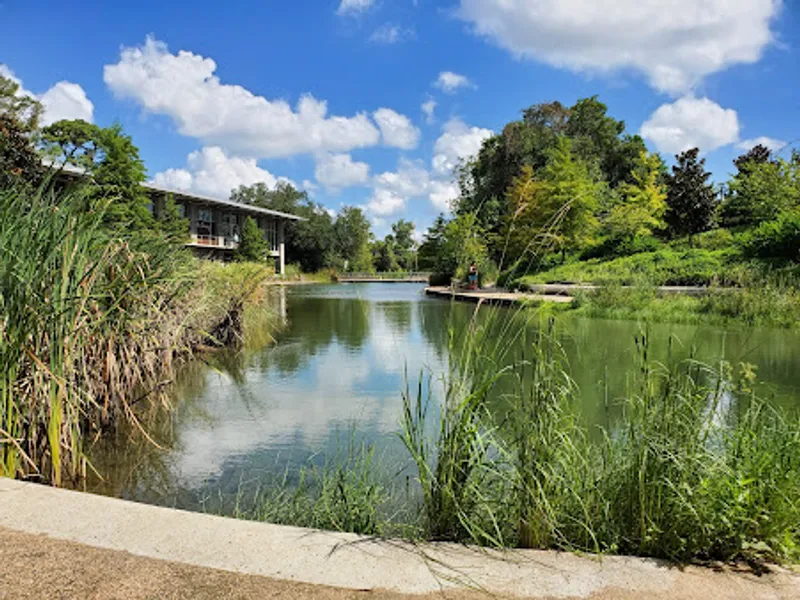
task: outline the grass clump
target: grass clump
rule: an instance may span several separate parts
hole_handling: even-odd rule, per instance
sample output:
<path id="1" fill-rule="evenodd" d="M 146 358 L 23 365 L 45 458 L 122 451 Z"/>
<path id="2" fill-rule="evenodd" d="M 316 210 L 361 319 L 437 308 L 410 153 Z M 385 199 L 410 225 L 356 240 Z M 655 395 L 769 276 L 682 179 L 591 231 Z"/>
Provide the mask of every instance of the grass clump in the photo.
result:
<path id="1" fill-rule="evenodd" d="M 664 558 L 671 560 L 765 558 L 773 560 L 796 560 L 800 553 L 800 420 L 768 406 L 749 391 L 747 373 L 736 377 L 726 363 L 715 369 L 692 360 L 663 364 L 651 362 L 646 334 L 636 340 L 639 351 L 626 397 L 608 400 L 618 404 L 622 415 L 608 431 L 592 431 L 582 424 L 576 409 L 580 392 L 568 374 L 569 367 L 551 331 L 540 332 L 529 342 L 527 354 L 505 362 L 493 348 L 484 358 L 474 354 L 470 370 L 450 373 L 459 383 L 452 383 L 438 419 L 438 432 L 430 437 L 430 416 L 419 403 L 406 396 L 403 435 L 417 471 L 422 491 L 420 505 L 429 538 L 496 546 L 607 552 Z M 485 407 L 486 390 L 503 382 L 507 411 L 492 419 Z M 507 367 L 484 372 L 484 366 L 504 363 Z M 470 343 L 481 349 L 480 339 Z"/>
<path id="2" fill-rule="evenodd" d="M 319 529 L 373 535 L 382 534 L 387 526 L 385 511 L 389 505 L 390 493 L 378 474 L 380 470 L 376 464 L 374 448 L 351 438 L 346 452 L 337 454 L 320 466 L 313 464 L 312 460 L 293 474 L 288 468 L 281 477 L 260 486 L 250 495 L 240 492 L 233 515 L 238 518 Z"/>

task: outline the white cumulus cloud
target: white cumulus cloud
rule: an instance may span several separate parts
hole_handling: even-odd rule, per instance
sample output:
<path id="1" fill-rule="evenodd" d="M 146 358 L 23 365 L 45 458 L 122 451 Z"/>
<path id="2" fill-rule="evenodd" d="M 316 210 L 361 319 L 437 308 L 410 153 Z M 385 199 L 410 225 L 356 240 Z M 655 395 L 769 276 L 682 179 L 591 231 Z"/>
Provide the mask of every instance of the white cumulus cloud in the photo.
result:
<path id="1" fill-rule="evenodd" d="M 419 129 L 415 127 L 407 117 L 387 108 L 382 108 L 374 112 L 373 117 L 380 129 L 382 138 L 385 145 L 407 150 L 414 149 L 418 145 L 421 133 Z"/>
<path id="2" fill-rule="evenodd" d="M 534 59 L 559 68 L 604 72 L 619 69 L 633 69 L 645 74 L 656 89 L 678 95 L 685 93 L 706 76 L 736 64 L 754 63 L 760 59 L 765 49 L 775 39 L 771 27 L 782 6 L 782 0 L 616 0 L 612 2 L 600 2 L 596 0 L 460 0 L 458 16 L 471 24 L 475 33 L 487 38 L 519 57 Z"/>
<path id="3" fill-rule="evenodd" d="M 336 12 L 339 15 L 356 14 L 365 12 L 373 6 L 375 0 L 341 0 L 340 4 Z"/>
<path id="4" fill-rule="evenodd" d="M 147 112 L 169 116 L 174 120 L 181 134 L 200 139 L 207 145 L 224 147 L 233 153 L 263 158 L 329 151 L 344 152 L 357 148 L 373 146 L 379 142 L 380 133 L 364 112 L 350 117 L 328 116 L 327 103 L 308 95 L 302 96 L 294 109 L 283 99 L 271 100 L 254 94 L 241 86 L 222 83 L 215 73 L 217 66 L 213 59 L 184 51 L 172 55 L 164 43 L 149 36 L 142 47 L 123 48 L 119 62 L 104 67 L 104 81 L 116 96 L 136 100 Z"/>
<path id="5" fill-rule="evenodd" d="M 658 108 L 642 126 L 640 132 L 643 137 L 653 142 L 660 152 L 675 154 L 697 146 L 702 152 L 709 152 L 738 141 L 740 129 L 737 112 L 731 109 L 725 109 L 709 99 L 686 96 L 670 104 L 665 104 Z"/>
<path id="6" fill-rule="evenodd" d="M 47 125 L 63 119 L 81 119 L 88 122 L 93 122 L 94 106 L 80 85 L 65 80 L 57 83 L 39 97 L 44 109 L 42 124 Z"/>
<path id="7" fill-rule="evenodd" d="M 222 199 L 228 199 L 232 191 L 242 185 L 248 186 L 257 183 L 263 183 L 273 189 L 279 181 L 292 182 L 285 178 L 276 176 L 257 165 L 256 159 L 230 156 L 220 147 L 205 147 L 200 150 L 190 153 L 187 160 L 187 167 L 182 169 L 169 169 L 155 175 L 152 182 L 158 186 L 179 191 L 190 192 Z"/>
<path id="8" fill-rule="evenodd" d="M 422 104 L 421 107 L 422 112 L 426 115 L 426 122 L 429 124 L 433 123 L 435 119 L 435 111 L 438 105 L 438 103 L 434 99 L 430 98 Z"/>
<path id="9" fill-rule="evenodd" d="M 372 43 L 391 45 L 414 39 L 415 35 L 415 30 L 408 28 L 401 28 L 400 26 L 387 23 L 374 31 L 371 35 L 369 39 Z"/>
<path id="10" fill-rule="evenodd" d="M 748 151 L 759 145 L 763 146 L 774 152 L 778 152 L 787 146 L 787 142 L 780 140 L 764 136 L 762 136 L 757 138 L 744 140 L 738 143 L 736 147 L 741 150 Z"/>
<path id="11" fill-rule="evenodd" d="M 475 87 L 466 76 L 449 71 L 445 71 L 440 73 L 437 79 L 434 83 L 434 86 L 449 94 L 453 94 L 460 89 L 466 87 Z"/>
<path id="12" fill-rule="evenodd" d="M 434 156 L 432 162 L 433 171 L 439 176 L 451 176 L 454 169 L 461 159 L 471 158 L 478 153 L 484 140 L 492 136 L 494 131 L 488 129 L 469 126 L 459 119 L 453 118 L 445 124 L 443 133 L 437 140 L 434 147 Z"/>
<path id="13" fill-rule="evenodd" d="M 0 64 L 0 75 L 17 83 L 20 87 L 17 94 L 35 98 L 40 101 L 43 107 L 43 112 L 41 118 L 41 124 L 45 126 L 60 120 L 65 120 L 81 119 L 89 122 L 93 121 L 94 106 L 81 86 L 75 83 L 67 81 L 60 81 L 41 94 L 37 95 L 24 88 L 23 83 L 6 64 Z"/>
<path id="14" fill-rule="evenodd" d="M 452 206 L 453 201 L 459 197 L 460 192 L 458 186 L 452 182 L 436 180 L 431 182 L 429 196 L 431 202 L 435 208 L 442 212 L 449 212 Z"/>
<path id="15" fill-rule="evenodd" d="M 385 172 L 375 176 L 373 183 L 373 191 L 366 208 L 371 215 L 378 217 L 385 217 L 400 213 L 405 210 L 407 201 L 424 195 L 428 192 L 430 177 L 427 170 L 421 162 L 402 158 L 399 163 L 397 171 L 391 172 Z"/>
<path id="16" fill-rule="evenodd" d="M 354 162 L 349 154 L 329 154 L 318 157 L 315 173 L 316 180 L 328 190 L 334 192 L 350 187 L 367 183 L 369 179 L 369 164 L 362 162 Z"/>

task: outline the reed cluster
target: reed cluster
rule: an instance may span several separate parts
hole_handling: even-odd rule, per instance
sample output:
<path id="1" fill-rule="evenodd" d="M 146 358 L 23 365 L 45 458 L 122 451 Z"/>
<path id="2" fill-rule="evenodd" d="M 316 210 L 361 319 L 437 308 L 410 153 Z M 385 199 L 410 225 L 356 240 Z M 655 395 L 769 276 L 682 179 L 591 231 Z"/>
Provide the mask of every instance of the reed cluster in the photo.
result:
<path id="1" fill-rule="evenodd" d="M 137 405 L 145 399 L 149 401 L 169 382 L 175 361 L 187 356 L 197 346 L 229 343 L 233 340 L 245 299 L 270 274 L 262 267 L 200 266 L 176 244 L 156 232 L 125 236 L 104 226 L 104 215 L 111 200 L 99 204 L 80 188 L 62 194 L 43 187 L 39 191 L 0 190 L 0 421 L 0 476 L 31 478 L 58 485 L 84 477 L 90 467 L 86 458 L 86 446 L 124 419 L 138 428 Z"/>

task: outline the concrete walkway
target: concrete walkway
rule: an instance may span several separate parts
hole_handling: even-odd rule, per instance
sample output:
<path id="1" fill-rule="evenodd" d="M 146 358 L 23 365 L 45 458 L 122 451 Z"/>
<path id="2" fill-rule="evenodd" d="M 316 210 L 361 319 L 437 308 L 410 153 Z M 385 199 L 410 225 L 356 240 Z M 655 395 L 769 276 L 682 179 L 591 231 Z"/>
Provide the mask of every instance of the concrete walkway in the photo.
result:
<path id="1" fill-rule="evenodd" d="M 573 297 L 566 295 L 553 295 L 509 292 L 489 289 L 471 291 L 465 290 L 454 290 L 449 287 L 429 287 L 424 290 L 427 295 L 456 300 L 476 303 L 481 302 L 498 305 L 514 305 L 533 301 L 563 303 L 572 303 Z"/>
<path id="2" fill-rule="evenodd" d="M 135 556 L 302 585 L 325 586 L 319 592 L 335 588 L 346 590 L 384 590 L 393 594 L 441 594 L 454 598 L 473 597 L 479 592 L 501 597 L 544 598 L 668 598 L 705 600 L 735 598 L 751 600 L 800 598 L 800 575 L 778 568 L 763 576 L 726 569 L 674 568 L 655 561 L 621 557 L 587 558 L 564 553 L 530 551 L 488 552 L 450 544 L 409 545 L 405 543 L 381 541 L 350 534 L 339 534 L 249 522 L 156 507 L 0 478 L 0 563 L 14 555 L 15 536 L 5 534 L 2 528 L 18 533 L 46 535 L 48 540 L 63 540 L 106 551 L 124 551 Z M 39 569 L 47 572 L 47 559 L 32 557 L 30 561 L 42 560 L 13 576 L 0 569 L 5 589 Z M 264 597 L 275 597 L 265 579 Z M 106 574 L 111 579 L 118 576 L 112 571 Z M 146 597 L 134 595 L 97 597 Z M 234 594 L 226 597 L 258 597 Z"/>

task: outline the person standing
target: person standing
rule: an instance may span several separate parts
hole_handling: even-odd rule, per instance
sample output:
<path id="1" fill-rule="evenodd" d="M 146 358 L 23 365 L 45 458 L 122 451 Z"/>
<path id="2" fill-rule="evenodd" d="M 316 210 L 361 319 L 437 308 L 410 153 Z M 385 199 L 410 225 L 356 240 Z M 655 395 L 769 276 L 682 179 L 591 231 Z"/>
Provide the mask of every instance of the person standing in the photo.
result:
<path id="1" fill-rule="evenodd" d="M 477 266 L 473 262 L 469 268 L 469 274 L 468 276 L 469 286 L 471 290 L 475 290 L 477 288 L 478 280 L 478 273 Z"/>

